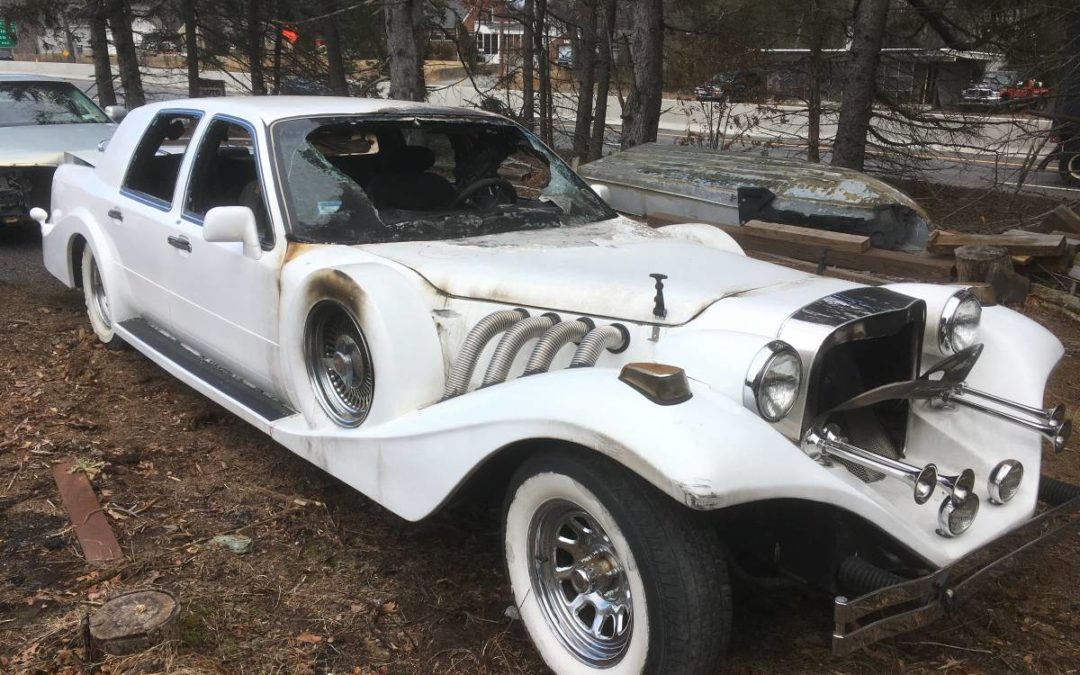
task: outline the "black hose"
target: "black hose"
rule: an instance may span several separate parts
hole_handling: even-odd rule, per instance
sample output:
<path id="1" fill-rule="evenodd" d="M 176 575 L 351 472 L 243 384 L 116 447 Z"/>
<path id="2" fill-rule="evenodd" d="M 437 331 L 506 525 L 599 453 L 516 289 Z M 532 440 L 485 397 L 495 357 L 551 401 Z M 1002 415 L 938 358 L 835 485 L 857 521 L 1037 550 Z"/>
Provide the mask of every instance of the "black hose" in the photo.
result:
<path id="1" fill-rule="evenodd" d="M 1065 503 L 1072 499 L 1080 496 L 1080 486 L 1072 485 L 1049 477 L 1041 474 L 1038 491 L 1038 500 L 1055 507 Z"/>
<path id="2" fill-rule="evenodd" d="M 907 580 L 900 576 L 876 566 L 862 558 L 852 555 L 842 560 L 837 573 L 837 584 L 844 592 L 857 597 L 875 590 L 897 584 Z"/>

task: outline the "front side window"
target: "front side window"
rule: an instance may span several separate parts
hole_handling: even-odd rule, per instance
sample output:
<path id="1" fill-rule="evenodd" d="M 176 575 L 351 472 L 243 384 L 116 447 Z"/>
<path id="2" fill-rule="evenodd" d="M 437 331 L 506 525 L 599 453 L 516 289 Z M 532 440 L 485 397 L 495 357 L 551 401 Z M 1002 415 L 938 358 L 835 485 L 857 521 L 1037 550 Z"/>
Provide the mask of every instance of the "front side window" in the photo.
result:
<path id="1" fill-rule="evenodd" d="M 264 249 L 273 246 L 273 232 L 269 220 L 265 197 L 259 176 L 255 141 L 248 127 L 225 119 L 213 119 L 198 145 L 184 204 L 184 216 L 199 224 L 210 209 L 221 206 L 244 206 L 250 208 L 254 214 Z"/>
<path id="2" fill-rule="evenodd" d="M 164 112 L 158 114 L 146 130 L 133 155 L 123 182 L 123 189 L 151 199 L 163 207 L 171 204 L 184 155 L 199 117 L 192 113 L 176 113 Z"/>
<path id="3" fill-rule="evenodd" d="M 67 82 L 32 82 L 10 81 L 0 83 L 0 127 L 89 123 L 106 123 L 110 121 L 103 111 L 78 88 Z"/>
<path id="4" fill-rule="evenodd" d="M 557 156 L 521 127 L 503 120 L 438 117 L 379 118 L 352 116 L 285 120 L 272 126 L 274 149 L 292 237 L 301 241 L 354 244 L 459 238 L 504 232 L 573 226 L 613 218 L 616 214 Z"/>

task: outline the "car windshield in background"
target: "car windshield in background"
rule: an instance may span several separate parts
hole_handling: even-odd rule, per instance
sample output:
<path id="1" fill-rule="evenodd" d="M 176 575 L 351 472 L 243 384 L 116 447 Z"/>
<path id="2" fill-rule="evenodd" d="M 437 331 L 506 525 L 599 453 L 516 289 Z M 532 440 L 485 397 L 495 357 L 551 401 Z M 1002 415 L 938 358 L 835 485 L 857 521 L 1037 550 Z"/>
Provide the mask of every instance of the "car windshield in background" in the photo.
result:
<path id="1" fill-rule="evenodd" d="M 616 214 L 557 156 L 519 126 L 500 120 L 408 116 L 400 118 L 350 116 L 346 117 L 296 119 L 277 122 L 273 128 L 274 148 L 293 238 L 300 241 L 351 244 L 444 239 L 577 225 L 613 218 Z"/>
<path id="2" fill-rule="evenodd" d="M 104 112 L 76 87 L 66 82 L 0 82 L 0 127 L 84 123 L 105 123 L 110 121 Z"/>

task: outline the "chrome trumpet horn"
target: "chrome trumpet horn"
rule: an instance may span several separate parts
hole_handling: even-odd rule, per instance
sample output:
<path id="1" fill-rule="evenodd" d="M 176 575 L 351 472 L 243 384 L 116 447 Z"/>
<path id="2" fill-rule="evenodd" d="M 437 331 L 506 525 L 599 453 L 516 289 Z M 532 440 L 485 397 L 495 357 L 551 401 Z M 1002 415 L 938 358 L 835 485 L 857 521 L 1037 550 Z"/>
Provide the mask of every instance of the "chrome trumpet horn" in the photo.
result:
<path id="1" fill-rule="evenodd" d="M 963 500 L 973 492 L 975 484 L 975 475 L 972 469 L 965 469 L 955 476 L 944 476 L 938 475 L 937 480 L 937 484 L 950 493 L 951 497 L 958 500 Z"/>
<path id="2" fill-rule="evenodd" d="M 889 476 L 903 480 L 912 484 L 914 501 L 921 505 L 930 500 L 938 484 L 953 491 L 961 476 L 965 477 L 970 474 L 971 489 L 974 485 L 974 474 L 970 469 L 955 477 L 939 477 L 936 465 L 931 462 L 921 468 L 910 464 L 874 453 L 849 443 L 835 425 L 828 425 L 821 429 L 810 428 L 804 436 L 801 446 L 804 452 L 817 462 L 828 463 L 830 459 L 838 459 L 853 463 Z"/>
<path id="3" fill-rule="evenodd" d="M 1056 453 L 1063 449 L 1071 434 L 1072 428 L 1071 421 L 1067 419 L 1065 407 L 1061 404 L 1043 409 L 1020 404 L 973 388 L 961 382 L 953 390 L 944 392 L 941 399 L 944 404 L 957 404 L 992 416 L 1039 433 L 1051 442 Z M 975 398 L 991 402 L 996 406 L 987 405 L 971 399 Z"/>

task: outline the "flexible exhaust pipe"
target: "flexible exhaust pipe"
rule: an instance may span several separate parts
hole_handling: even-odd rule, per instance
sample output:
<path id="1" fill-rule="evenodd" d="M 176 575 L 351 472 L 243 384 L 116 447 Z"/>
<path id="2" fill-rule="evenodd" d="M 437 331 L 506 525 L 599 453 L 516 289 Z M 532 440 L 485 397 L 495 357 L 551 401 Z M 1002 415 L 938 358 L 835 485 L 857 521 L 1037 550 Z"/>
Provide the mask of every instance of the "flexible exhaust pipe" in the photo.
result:
<path id="1" fill-rule="evenodd" d="M 506 330 L 515 323 L 530 316 L 525 309 L 518 309 L 497 311 L 484 317 L 469 332 L 448 376 L 442 401 L 457 396 L 465 392 L 472 377 L 478 357 L 484 348 L 495 335 Z"/>
<path id="2" fill-rule="evenodd" d="M 546 330 L 534 348 L 525 368 L 524 375 L 530 375 L 547 372 L 555 356 L 562 347 L 571 342 L 580 343 L 587 333 L 595 327 L 591 319 L 582 317 L 575 320 L 561 322 Z"/>
<path id="3" fill-rule="evenodd" d="M 538 337 L 551 327 L 561 321 L 560 316 L 551 312 L 543 315 L 524 319 L 514 324 L 501 338 L 490 361 L 482 382 L 482 387 L 504 382 L 521 348 L 528 340 Z"/>
<path id="4" fill-rule="evenodd" d="M 587 367 L 593 367 L 605 349 L 613 353 L 623 352 L 629 345 L 629 331 L 622 324 L 612 324 L 606 326 L 598 327 L 588 332 L 581 341 L 570 363 L 570 368 Z"/>

